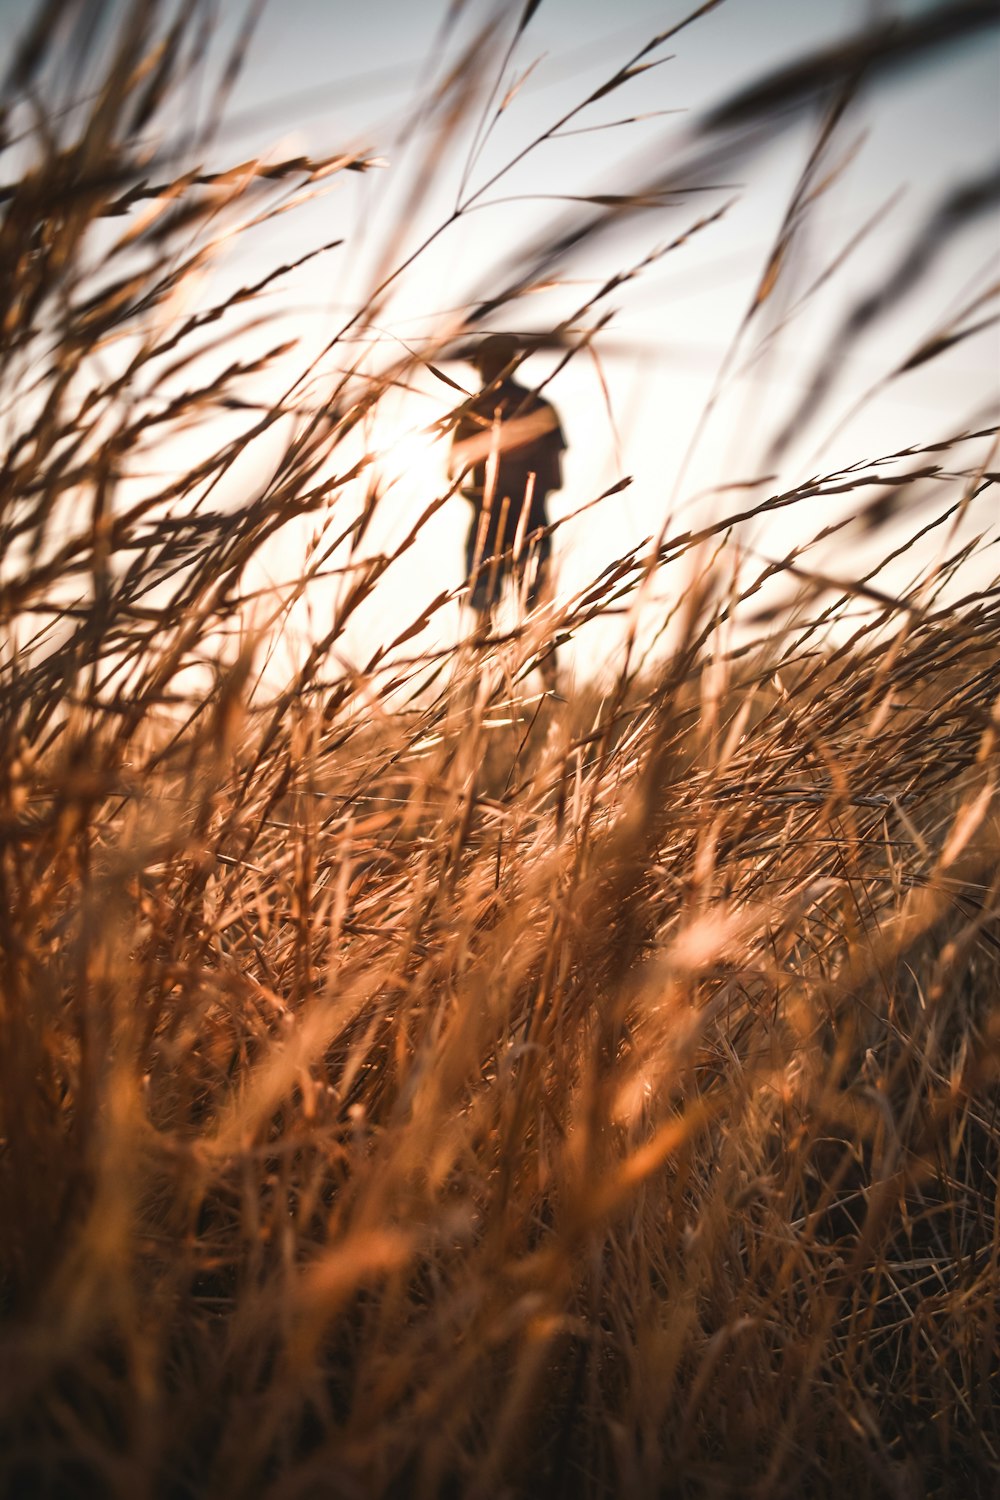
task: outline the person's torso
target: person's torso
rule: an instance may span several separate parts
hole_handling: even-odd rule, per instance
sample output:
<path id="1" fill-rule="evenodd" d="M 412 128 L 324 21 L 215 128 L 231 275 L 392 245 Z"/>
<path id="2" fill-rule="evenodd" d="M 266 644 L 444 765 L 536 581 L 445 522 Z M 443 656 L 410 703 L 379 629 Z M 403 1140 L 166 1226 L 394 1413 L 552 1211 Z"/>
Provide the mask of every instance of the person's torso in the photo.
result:
<path id="1" fill-rule="evenodd" d="M 565 445 L 558 419 L 551 404 L 531 391 L 509 380 L 474 404 L 456 429 L 456 445 L 471 441 L 477 457 L 463 491 L 471 499 L 483 500 L 489 483 L 491 461 L 496 465 L 492 486 L 494 503 L 505 499 L 519 513 L 527 493 L 534 496 L 532 511 L 541 513 L 546 494 L 558 484 L 559 457 Z"/>

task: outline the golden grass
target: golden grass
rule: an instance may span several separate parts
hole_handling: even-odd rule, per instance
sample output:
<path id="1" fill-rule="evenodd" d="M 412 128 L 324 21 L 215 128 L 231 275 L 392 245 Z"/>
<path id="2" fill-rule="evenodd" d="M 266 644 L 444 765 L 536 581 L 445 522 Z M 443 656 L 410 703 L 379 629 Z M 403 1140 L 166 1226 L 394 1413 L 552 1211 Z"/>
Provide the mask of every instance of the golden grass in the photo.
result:
<path id="1" fill-rule="evenodd" d="M 899 600 L 878 593 L 877 575 L 832 592 L 797 553 L 763 574 L 784 574 L 793 597 L 768 639 L 725 651 L 721 625 L 752 610 L 761 578 L 723 587 L 734 516 L 627 556 L 547 613 L 410 660 L 389 650 L 360 675 L 337 668 L 336 641 L 385 568 L 355 551 L 367 523 L 343 522 L 351 564 L 329 628 L 276 698 L 255 687 L 255 640 L 220 645 L 248 564 L 296 516 L 322 513 L 332 546 L 353 467 L 337 468 L 366 415 L 413 364 L 337 384 L 321 413 L 303 418 L 268 487 L 234 511 L 212 513 L 207 498 L 242 444 L 228 443 L 168 489 L 122 506 L 114 493 L 128 455 L 154 451 L 158 430 L 237 398 L 245 355 L 209 386 L 161 397 L 162 371 L 219 320 L 213 308 L 171 317 L 168 300 L 227 210 L 268 212 L 286 176 L 306 187 L 333 169 L 364 169 L 363 155 L 217 174 L 190 160 L 154 192 L 130 137 L 157 120 L 190 62 L 184 23 L 154 50 L 172 11 L 137 4 L 118 17 L 99 98 L 70 146 L 40 134 L 5 198 L 3 363 L 9 406 L 3 473 L 0 695 L 0 1137 L 0 1489 L 13 1496 L 612 1496 L 987 1495 L 1000 1480 L 997 1386 L 998 1200 L 1000 612 L 995 584 L 947 605 L 935 591 L 963 576 L 964 554 Z M 669 651 L 644 667 L 632 641 L 611 684 L 539 700 L 531 665 L 592 618 L 629 606 L 654 569 L 687 557 L 693 569 Z M 885 515 L 873 475 L 904 487 L 944 460 L 933 444 L 745 506 L 743 516 L 854 488 L 877 528 Z M 808 89 L 816 65 L 733 103 L 740 129 Z M 87 236 L 110 214 L 122 225 L 121 274 L 90 267 Z M 973 503 L 990 476 L 977 471 L 948 478 L 938 516 Z M 43 77 L 45 28 L 7 82 L 13 100 Z M 103 341 L 124 329 L 135 339 L 119 374 L 98 380 Z M 830 633 L 861 597 L 876 613 L 852 635 Z M 212 685 L 192 690 L 189 668 L 208 661 Z M 149 195 L 161 212 L 132 218 Z"/>

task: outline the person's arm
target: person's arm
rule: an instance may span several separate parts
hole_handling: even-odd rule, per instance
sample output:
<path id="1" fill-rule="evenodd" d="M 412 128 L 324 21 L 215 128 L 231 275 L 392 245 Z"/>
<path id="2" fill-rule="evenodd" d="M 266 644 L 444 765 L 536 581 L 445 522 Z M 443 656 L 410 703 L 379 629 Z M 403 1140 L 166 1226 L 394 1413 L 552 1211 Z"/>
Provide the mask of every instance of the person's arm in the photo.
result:
<path id="1" fill-rule="evenodd" d="M 554 425 L 552 429 L 546 436 L 547 473 L 545 487 L 547 491 L 559 491 L 563 485 L 562 464 L 562 455 L 567 446 L 562 429 L 554 410 L 552 410 Z"/>
<path id="2" fill-rule="evenodd" d="M 476 415 L 467 412 L 459 421 L 453 433 L 448 462 L 448 476 L 450 480 L 461 480 L 460 493 L 475 504 L 481 498 L 483 481 L 480 472 L 483 466 L 482 460 L 478 453 L 479 445 L 475 440 L 482 436 L 482 422 Z"/>

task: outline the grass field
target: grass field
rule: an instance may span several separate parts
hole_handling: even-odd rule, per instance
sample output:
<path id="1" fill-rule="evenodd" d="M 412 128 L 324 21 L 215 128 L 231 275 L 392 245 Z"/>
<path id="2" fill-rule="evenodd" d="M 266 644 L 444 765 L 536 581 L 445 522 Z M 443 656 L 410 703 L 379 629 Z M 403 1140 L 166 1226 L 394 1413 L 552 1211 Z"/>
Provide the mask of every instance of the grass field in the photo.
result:
<path id="1" fill-rule="evenodd" d="M 301 417 L 268 484 L 231 509 L 213 508 L 213 488 L 246 443 L 228 436 L 165 487 L 124 485 L 189 419 L 233 406 L 269 340 L 228 331 L 257 285 L 213 308 L 178 298 L 231 228 L 365 158 L 206 170 L 208 141 L 170 156 L 168 125 L 201 10 L 90 5 L 99 90 L 60 135 L 48 11 L 11 64 L 2 124 L 9 182 L 0 205 L 0 365 L 4 419 L 0 538 L 0 1491 L 13 1497 L 698 1497 L 987 1497 L 999 1488 L 1000 1026 L 1000 587 L 958 525 L 996 505 L 993 428 L 940 438 L 734 505 L 733 514 L 664 534 L 541 611 L 424 651 L 417 630 L 356 671 L 337 654 L 348 621 L 385 583 L 390 560 L 363 552 L 376 486 L 352 510 L 347 487 L 367 484 L 354 444 L 370 415 L 420 360 L 343 375 L 318 413 Z M 933 531 L 941 544 L 900 596 L 878 574 L 832 583 L 799 550 L 770 566 L 735 565 L 739 517 L 849 495 L 888 556 Z M 325 623 L 280 691 L 259 678 L 269 639 L 295 599 L 283 595 L 265 629 L 243 595 L 249 565 L 304 516 L 317 522 L 297 598 L 331 557 L 345 568 Z M 763 86 L 730 114 L 740 143 L 805 88 L 831 91 L 795 213 L 809 200 L 858 57 Z M 611 674 L 543 695 L 537 661 L 598 618 L 625 620 Z M 660 576 L 683 580 L 662 649 L 643 653 L 640 603 Z M 978 23 L 976 6 L 952 6 L 935 35 L 892 34 L 901 59 Z M 222 371 L 203 382 L 183 361 L 221 337 Z M 936 500 L 908 528 L 904 501 L 930 476 Z M 729 148 L 714 136 L 690 157 L 711 171 Z M 295 398 L 245 419 L 266 433 Z M 581 318 L 548 334 L 572 356 Z M 590 205 L 589 235 L 623 207 Z M 889 44 L 874 30 L 866 57 L 874 72 Z M 20 142 L 14 128 L 32 98 L 42 104 Z M 551 274 L 545 246 L 523 276 Z M 477 316 L 441 340 L 475 337 Z M 934 231 L 960 233 L 963 209 Z"/>

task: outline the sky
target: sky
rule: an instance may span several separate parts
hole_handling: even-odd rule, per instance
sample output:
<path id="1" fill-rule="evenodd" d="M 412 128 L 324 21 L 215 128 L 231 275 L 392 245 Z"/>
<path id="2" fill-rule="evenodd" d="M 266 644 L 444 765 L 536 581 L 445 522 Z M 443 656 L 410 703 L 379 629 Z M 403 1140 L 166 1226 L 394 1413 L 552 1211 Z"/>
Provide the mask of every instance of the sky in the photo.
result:
<path id="1" fill-rule="evenodd" d="M 253 154 L 318 156 L 361 147 L 386 163 L 368 174 L 338 174 L 326 195 L 256 232 L 206 278 L 205 298 L 339 235 L 345 242 L 278 286 L 265 305 L 300 346 L 256 392 L 266 400 L 345 324 L 380 268 L 391 269 L 451 214 L 463 191 L 471 205 L 406 272 L 366 336 L 374 365 L 453 325 L 457 310 L 491 293 L 548 226 L 581 211 L 565 195 L 634 191 L 676 159 L 696 120 L 735 90 L 805 52 L 842 40 L 874 14 L 913 14 L 928 6 L 900 0 L 727 0 L 649 56 L 662 62 L 591 105 L 570 123 L 574 133 L 540 145 L 478 197 L 482 185 L 687 9 L 674 0 L 542 0 L 499 79 L 500 92 L 531 67 L 461 187 L 470 129 L 461 128 L 427 175 L 421 175 L 435 136 L 419 102 L 488 15 L 497 17 L 491 77 L 525 7 L 470 0 L 442 48 L 448 4 L 433 0 L 274 0 L 263 9 L 215 149 L 222 164 Z M 1000 154 L 1000 27 L 862 95 L 847 117 L 830 161 L 850 161 L 813 208 L 788 282 L 793 303 L 874 217 L 878 223 L 802 308 L 768 355 L 727 381 L 709 422 L 698 423 L 762 272 L 818 123 L 810 112 L 706 192 L 680 196 L 566 258 L 555 290 L 522 300 L 499 324 L 539 330 L 563 317 L 607 279 L 725 206 L 725 212 L 601 304 L 615 311 L 595 359 L 579 355 L 546 386 L 568 438 L 564 488 L 549 504 L 554 518 L 569 516 L 626 473 L 631 487 L 563 527 L 556 539 L 559 589 L 570 594 L 610 561 L 665 526 L 702 524 L 739 506 L 740 492 L 706 493 L 768 472 L 770 442 L 794 411 L 847 308 L 887 283 L 919 227 L 945 195 L 985 170 Z M 884 377 L 1000 274 L 1000 227 L 995 216 L 981 220 L 940 255 L 914 295 L 840 360 L 828 399 L 788 444 L 778 463 L 776 487 L 947 435 L 996 410 L 1000 388 L 1000 344 L 995 326 L 883 389 Z M 374 439 L 385 448 L 386 497 L 370 539 L 373 547 L 392 545 L 445 480 L 446 446 L 412 435 L 449 409 L 455 394 L 427 374 L 415 394 L 387 405 Z M 458 496 L 445 506 L 342 645 L 358 661 L 443 588 L 459 584 L 467 508 Z M 764 556 L 780 554 L 834 518 L 834 510 L 795 512 L 741 538 Z M 257 485 L 279 452 L 274 437 L 245 455 L 222 489 L 228 504 Z M 294 577 L 308 527 L 290 531 L 259 577 Z M 592 670 L 616 651 L 613 624 L 576 647 L 580 670 Z M 864 542 L 842 533 L 824 564 L 847 575 L 862 565 Z M 292 656 L 325 607 L 322 596 L 294 622 L 285 654 Z M 161 457 L 166 468 L 186 462 L 211 435 L 192 433 Z M 220 0 L 219 44 L 237 32 L 245 7 Z M 0 0 L 0 25 L 12 35 L 30 9 L 22 0 Z M 522 378 L 533 384 L 553 373 L 555 356 L 538 352 L 525 363 Z M 449 363 L 449 375 L 472 389 L 473 371 Z M 309 389 L 309 400 L 323 400 L 322 378 Z M 665 597 L 682 581 L 664 579 Z"/>

